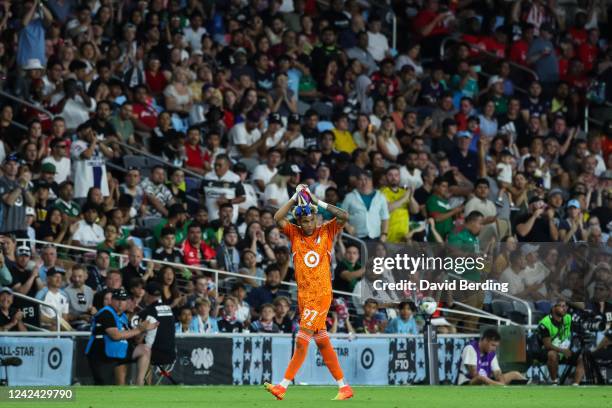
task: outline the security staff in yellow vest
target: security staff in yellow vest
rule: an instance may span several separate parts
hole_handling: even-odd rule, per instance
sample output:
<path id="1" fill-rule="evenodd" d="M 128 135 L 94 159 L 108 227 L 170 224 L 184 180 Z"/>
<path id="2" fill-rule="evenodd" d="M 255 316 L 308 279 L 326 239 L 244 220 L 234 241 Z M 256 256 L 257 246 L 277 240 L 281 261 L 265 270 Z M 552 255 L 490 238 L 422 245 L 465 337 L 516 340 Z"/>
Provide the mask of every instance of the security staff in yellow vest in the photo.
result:
<path id="1" fill-rule="evenodd" d="M 92 319 L 91 325 L 92 329 L 91 336 L 85 350 L 94 379 L 95 385 L 106 385 L 113 384 L 113 376 L 117 385 L 123 385 L 125 381 L 125 370 L 123 364 L 136 362 L 138 367 L 136 385 L 143 385 L 146 372 L 149 366 L 151 354 L 151 348 L 142 343 L 135 347 L 127 341 L 157 327 L 159 323 L 153 323 L 146 321 L 142 321 L 137 328 L 130 329 L 126 314 L 128 295 L 124 288 L 112 290 L 112 298 L 110 304 L 102 308 Z"/>

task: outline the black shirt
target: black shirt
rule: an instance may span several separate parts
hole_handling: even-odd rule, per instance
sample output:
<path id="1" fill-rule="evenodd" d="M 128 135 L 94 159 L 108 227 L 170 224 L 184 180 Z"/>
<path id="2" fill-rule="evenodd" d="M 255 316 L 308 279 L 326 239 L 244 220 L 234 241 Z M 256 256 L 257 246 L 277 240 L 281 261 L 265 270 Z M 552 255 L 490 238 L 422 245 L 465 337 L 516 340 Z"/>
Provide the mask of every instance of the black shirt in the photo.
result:
<path id="1" fill-rule="evenodd" d="M 545 214 L 536 219 L 531 230 L 527 235 L 523 236 L 517 233 L 518 240 L 521 242 L 552 242 L 553 240 L 550 233 L 549 221 Z M 517 225 L 526 223 L 533 214 L 528 213 L 518 217 L 514 223 L 515 229 Z"/>
<path id="2" fill-rule="evenodd" d="M 275 316 L 274 321 L 274 322 L 279 328 L 281 332 L 286 333 L 292 333 L 293 325 L 292 319 L 285 315 L 281 323 L 279 324 Z"/>
<path id="3" fill-rule="evenodd" d="M 131 283 L 132 279 L 137 278 L 141 278 L 146 274 L 146 269 L 140 266 L 136 268 L 132 264 L 128 264 L 128 265 L 121 269 L 120 271 L 122 274 L 123 279 L 122 280 L 123 284 L 129 292 L 131 288 Z"/>
<path id="4" fill-rule="evenodd" d="M 222 318 L 218 320 L 218 327 L 220 332 L 223 333 L 238 333 L 242 332 L 242 325 L 240 322 L 236 321 L 231 322 L 225 319 Z"/>
<path id="5" fill-rule="evenodd" d="M 452 152 L 449 158 L 449 161 L 452 166 L 456 166 L 463 175 L 472 182 L 476 181 L 478 168 L 478 157 L 476 153 L 472 151 L 468 151 L 467 155 L 463 156 L 459 149 L 455 148 Z"/>
<path id="6" fill-rule="evenodd" d="M 5 315 L 4 312 L 0 311 L 0 327 L 6 326 L 6 325 L 10 324 L 15 314 L 17 313 L 18 309 L 10 307 L 8 314 L 9 315 Z M 7 331 L 19 331 L 19 328 L 17 324 Z"/>
<path id="7" fill-rule="evenodd" d="M 110 358 L 106 356 L 104 344 L 104 340 L 102 337 L 98 338 L 96 337 L 106 334 L 106 329 L 114 327 L 118 327 L 111 312 L 106 309 L 95 316 L 95 326 L 93 329 L 93 334 L 95 337 L 92 345 L 89 351 L 89 355 L 97 359 L 105 361 L 116 361 L 120 359 Z M 129 324 L 123 328 L 125 329 L 129 329 Z"/>
<path id="8" fill-rule="evenodd" d="M 149 315 L 159 322 L 154 342 L 152 346 L 152 364 L 170 364 L 176 359 L 175 334 L 175 321 L 172 310 L 169 305 L 165 305 L 159 300 L 145 307 L 145 309 L 136 315 L 132 322 L 132 326 L 137 325 L 140 320 L 145 321 Z"/>
<path id="9" fill-rule="evenodd" d="M 162 246 L 154 252 L 153 257 L 154 260 L 160 260 L 166 262 L 178 263 L 182 263 L 183 257 L 183 252 L 177 248 L 173 248 L 172 252 L 168 253 Z"/>
<path id="10" fill-rule="evenodd" d="M 21 269 L 15 264 L 12 265 L 7 265 L 10 271 L 12 278 L 12 287 L 15 291 L 15 285 L 20 284 L 23 286 L 27 281 L 31 275 L 31 271 Z M 25 294 L 26 296 L 35 297 L 38 291 L 37 287 L 36 280 L 34 280 L 29 291 Z"/>

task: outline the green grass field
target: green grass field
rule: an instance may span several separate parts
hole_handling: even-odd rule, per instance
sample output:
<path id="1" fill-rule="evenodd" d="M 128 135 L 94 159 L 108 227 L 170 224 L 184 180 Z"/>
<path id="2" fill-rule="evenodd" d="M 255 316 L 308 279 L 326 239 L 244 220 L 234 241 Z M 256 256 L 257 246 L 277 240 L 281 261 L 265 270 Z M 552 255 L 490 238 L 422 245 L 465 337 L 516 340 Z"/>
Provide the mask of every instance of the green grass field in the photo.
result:
<path id="1" fill-rule="evenodd" d="M 71 402 L 14 402 L 0 401 L 0 406 L 4 408 L 13 407 L 17 408 L 53 406 L 72 408 L 167 408 L 218 407 L 223 408 L 246 407 L 250 408 L 265 407 L 293 407 L 314 408 L 337 407 L 341 405 L 369 408 L 433 408 L 442 407 L 497 408 L 514 407 L 595 408 L 612 407 L 612 387 L 552 387 L 548 386 L 496 387 L 457 387 L 443 386 L 354 387 L 355 397 L 348 401 L 331 401 L 336 392 L 336 387 L 304 386 L 291 386 L 284 401 L 277 401 L 261 387 L 251 386 L 228 386 L 188 387 L 184 386 L 132 387 L 97 387 L 79 386 L 73 388 L 76 398 Z"/>

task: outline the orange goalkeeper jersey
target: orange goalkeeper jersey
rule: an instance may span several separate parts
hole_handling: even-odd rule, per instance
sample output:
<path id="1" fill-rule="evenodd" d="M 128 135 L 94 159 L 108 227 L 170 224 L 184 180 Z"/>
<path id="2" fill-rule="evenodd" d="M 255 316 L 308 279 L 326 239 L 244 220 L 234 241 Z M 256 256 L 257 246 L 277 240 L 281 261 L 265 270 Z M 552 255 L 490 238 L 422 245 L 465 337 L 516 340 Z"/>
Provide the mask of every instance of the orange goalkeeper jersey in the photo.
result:
<path id="1" fill-rule="evenodd" d="M 283 232 L 290 240 L 296 280 L 298 287 L 298 303 L 305 304 L 317 299 L 331 298 L 332 293 L 331 270 L 331 253 L 335 236 L 343 229 L 335 218 L 316 228 L 312 235 L 308 236 L 304 235 L 300 227 L 288 222 L 284 226 Z"/>

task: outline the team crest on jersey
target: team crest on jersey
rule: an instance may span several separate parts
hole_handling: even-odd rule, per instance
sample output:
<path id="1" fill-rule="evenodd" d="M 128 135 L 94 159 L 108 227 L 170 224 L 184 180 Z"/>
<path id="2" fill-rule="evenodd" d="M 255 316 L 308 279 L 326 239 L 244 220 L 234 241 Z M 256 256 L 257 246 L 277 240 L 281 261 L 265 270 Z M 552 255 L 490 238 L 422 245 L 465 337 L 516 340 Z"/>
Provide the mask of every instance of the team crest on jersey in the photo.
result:
<path id="1" fill-rule="evenodd" d="M 311 268 L 315 267 L 319 264 L 320 258 L 319 254 L 316 252 L 311 250 L 305 254 L 303 259 L 306 266 L 311 267 Z"/>

